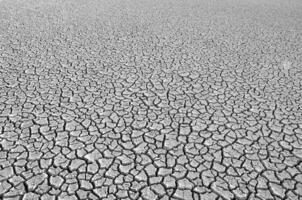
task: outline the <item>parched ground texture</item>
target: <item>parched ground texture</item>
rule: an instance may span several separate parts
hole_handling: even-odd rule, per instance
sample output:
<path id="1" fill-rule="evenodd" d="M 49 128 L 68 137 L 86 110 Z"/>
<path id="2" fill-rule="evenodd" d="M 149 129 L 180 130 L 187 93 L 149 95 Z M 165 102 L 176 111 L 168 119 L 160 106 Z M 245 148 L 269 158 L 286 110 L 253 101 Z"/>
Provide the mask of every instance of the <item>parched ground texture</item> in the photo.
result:
<path id="1" fill-rule="evenodd" d="M 275 199 L 302 200 L 302 5 L 302 1 L 290 0 L 131 0 L 1 0 L 0 6 L 0 199 L 11 200 L 24 199 L 28 200 L 125 199 L 152 200 L 184 199 L 188 200 Z"/>

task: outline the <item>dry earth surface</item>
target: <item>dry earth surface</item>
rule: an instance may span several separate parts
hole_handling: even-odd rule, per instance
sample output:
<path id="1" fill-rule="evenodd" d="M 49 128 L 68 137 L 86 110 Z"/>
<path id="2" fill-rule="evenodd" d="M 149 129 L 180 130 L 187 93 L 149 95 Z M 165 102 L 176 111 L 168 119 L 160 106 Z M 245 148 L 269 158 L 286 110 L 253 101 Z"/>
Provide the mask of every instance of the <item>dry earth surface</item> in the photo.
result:
<path id="1" fill-rule="evenodd" d="M 24 199 L 28 200 L 125 199 L 153 200 L 184 199 L 216 200 L 247 199 L 255 200 L 282 199 L 297 200 L 302 199 L 302 36 L 302 1 L 292 0 L 135 0 L 1 0 L 0 7 L 0 199 L 11 200 Z"/>

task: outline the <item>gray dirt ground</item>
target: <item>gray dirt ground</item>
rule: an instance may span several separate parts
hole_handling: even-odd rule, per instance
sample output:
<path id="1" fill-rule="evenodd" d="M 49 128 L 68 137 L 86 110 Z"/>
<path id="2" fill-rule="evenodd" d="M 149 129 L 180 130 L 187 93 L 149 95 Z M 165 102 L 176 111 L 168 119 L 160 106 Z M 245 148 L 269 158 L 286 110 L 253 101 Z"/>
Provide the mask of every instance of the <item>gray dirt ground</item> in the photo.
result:
<path id="1" fill-rule="evenodd" d="M 155 200 L 182 199 L 218 200 L 245 199 L 257 200 L 279 199 L 300 200 L 302 196 L 302 1 L 296 0 L 153 0 L 107 0 L 0 0 L 0 199 L 11 200 L 24 199 L 28 200 L 125 199 Z"/>

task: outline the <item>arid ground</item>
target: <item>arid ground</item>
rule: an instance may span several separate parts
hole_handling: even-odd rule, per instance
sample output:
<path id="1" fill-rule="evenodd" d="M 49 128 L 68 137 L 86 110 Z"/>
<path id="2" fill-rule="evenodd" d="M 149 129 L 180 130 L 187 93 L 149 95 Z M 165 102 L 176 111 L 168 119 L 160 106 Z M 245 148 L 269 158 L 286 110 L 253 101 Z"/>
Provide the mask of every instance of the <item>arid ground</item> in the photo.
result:
<path id="1" fill-rule="evenodd" d="M 66 200 L 89 199 L 113 200 L 117 199 L 158 200 L 179 199 L 192 200 L 302 200 L 302 1 L 295 0 L 0 0 L 0 200 Z"/>

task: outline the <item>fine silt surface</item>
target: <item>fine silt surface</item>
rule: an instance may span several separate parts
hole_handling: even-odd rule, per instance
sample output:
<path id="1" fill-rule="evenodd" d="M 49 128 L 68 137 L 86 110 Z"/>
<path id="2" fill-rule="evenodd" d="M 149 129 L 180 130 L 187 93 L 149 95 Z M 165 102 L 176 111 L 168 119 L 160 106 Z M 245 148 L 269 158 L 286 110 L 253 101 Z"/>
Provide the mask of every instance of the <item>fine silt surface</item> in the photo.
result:
<path id="1" fill-rule="evenodd" d="M 298 200 L 302 198 L 302 1 L 295 0 L 87 0 L 0 0 L 0 200 L 59 200 L 96 199 L 109 200 L 121 199 L 154 200 Z"/>

